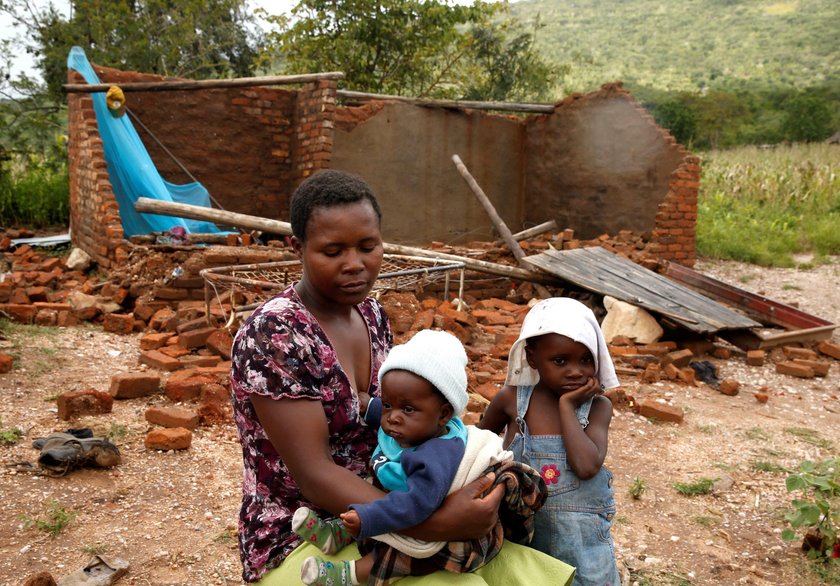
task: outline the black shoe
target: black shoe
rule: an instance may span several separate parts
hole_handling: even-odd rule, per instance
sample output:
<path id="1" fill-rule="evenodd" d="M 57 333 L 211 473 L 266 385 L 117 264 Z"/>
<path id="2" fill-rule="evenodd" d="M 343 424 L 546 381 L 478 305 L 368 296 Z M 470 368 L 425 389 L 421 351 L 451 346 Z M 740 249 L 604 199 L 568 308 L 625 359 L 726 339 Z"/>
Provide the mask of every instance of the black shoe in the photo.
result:
<path id="1" fill-rule="evenodd" d="M 71 434 L 59 432 L 52 434 L 45 439 L 38 461 L 39 466 L 51 472 L 62 475 L 75 468 L 90 466 L 107 468 L 112 467 L 120 463 L 120 454 L 116 446 L 104 438 L 78 438 Z"/>
<path id="2" fill-rule="evenodd" d="M 86 428 L 74 428 L 68 429 L 64 432 L 80 439 L 91 438 L 93 437 L 93 432 L 91 428 L 84 427 Z M 45 442 L 46 442 L 47 438 L 41 437 L 33 440 L 32 447 L 38 449 L 42 449 Z"/>

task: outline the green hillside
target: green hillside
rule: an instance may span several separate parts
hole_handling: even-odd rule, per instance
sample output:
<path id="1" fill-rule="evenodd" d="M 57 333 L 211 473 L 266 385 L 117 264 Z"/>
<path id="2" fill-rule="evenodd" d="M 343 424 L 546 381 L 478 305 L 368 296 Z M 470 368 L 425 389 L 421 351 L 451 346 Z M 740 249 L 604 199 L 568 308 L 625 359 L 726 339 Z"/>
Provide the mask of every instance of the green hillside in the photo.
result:
<path id="1" fill-rule="evenodd" d="M 543 26 L 537 33 L 537 47 L 554 61 L 570 65 L 571 71 L 564 81 L 563 93 L 594 90 L 605 82 L 621 79 L 630 86 L 675 92 L 702 90 L 706 88 L 727 90 L 808 87 L 840 84 L 840 0 L 796 0 L 783 2 L 767 0 L 526 0 L 511 5 L 511 11 L 520 21 L 533 22 L 537 17 Z"/>

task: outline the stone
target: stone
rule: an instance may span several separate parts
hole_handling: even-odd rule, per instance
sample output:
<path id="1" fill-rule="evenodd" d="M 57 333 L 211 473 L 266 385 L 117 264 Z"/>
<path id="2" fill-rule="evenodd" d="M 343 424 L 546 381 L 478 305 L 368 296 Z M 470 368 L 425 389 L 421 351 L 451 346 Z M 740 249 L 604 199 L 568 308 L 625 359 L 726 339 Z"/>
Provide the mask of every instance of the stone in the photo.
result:
<path id="1" fill-rule="evenodd" d="M 664 331 L 653 316 L 642 308 L 632 305 L 609 296 L 604 296 L 604 305 L 607 310 L 607 314 L 602 323 L 601 328 L 605 338 L 609 342 L 618 336 L 623 336 L 641 344 L 649 344 L 657 341 L 663 335 Z"/>
<path id="2" fill-rule="evenodd" d="M 84 271 L 89 268 L 92 262 L 90 255 L 83 250 L 79 248 L 74 247 L 65 262 L 66 267 L 70 270 L 77 270 Z"/>
<path id="3" fill-rule="evenodd" d="M 147 449 L 168 451 L 169 450 L 182 450 L 187 449 L 191 446 L 192 432 L 188 429 L 180 427 L 174 428 L 159 428 L 150 430 L 145 437 L 144 444 Z"/>
<path id="4" fill-rule="evenodd" d="M 102 414 L 111 412 L 113 407 L 113 398 L 108 394 L 91 388 L 91 389 L 68 392 L 61 395 L 57 398 L 58 418 L 64 420 L 70 420 L 80 416 Z"/>

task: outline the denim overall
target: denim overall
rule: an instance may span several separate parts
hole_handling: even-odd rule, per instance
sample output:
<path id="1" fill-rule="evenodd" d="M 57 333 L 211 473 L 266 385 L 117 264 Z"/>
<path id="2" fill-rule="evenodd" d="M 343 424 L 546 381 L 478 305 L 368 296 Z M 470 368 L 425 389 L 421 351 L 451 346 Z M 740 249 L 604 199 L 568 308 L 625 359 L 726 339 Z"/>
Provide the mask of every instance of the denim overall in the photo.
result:
<path id="1" fill-rule="evenodd" d="M 549 493 L 544 506 L 536 513 L 534 538 L 530 546 L 576 567 L 574 586 L 619 586 L 620 582 L 610 530 L 616 510 L 612 485 L 612 473 L 603 465 L 593 479 L 579 480 L 567 463 L 562 435 L 547 435 L 533 436 L 528 433 L 525 417 L 534 386 L 519 386 L 517 390 L 517 422 L 519 430 L 508 448 L 514 455 L 514 459 L 530 465 L 543 477 Z M 592 403 L 591 399 L 576 409 L 576 416 L 584 429 L 588 424 L 588 417 Z"/>

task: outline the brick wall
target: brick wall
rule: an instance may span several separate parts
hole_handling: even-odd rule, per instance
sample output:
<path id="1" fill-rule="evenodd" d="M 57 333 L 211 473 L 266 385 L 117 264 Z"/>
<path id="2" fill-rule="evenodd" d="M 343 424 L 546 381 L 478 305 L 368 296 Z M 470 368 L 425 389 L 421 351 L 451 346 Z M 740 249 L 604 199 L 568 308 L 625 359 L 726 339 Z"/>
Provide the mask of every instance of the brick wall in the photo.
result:
<path id="1" fill-rule="evenodd" d="M 83 249 L 93 256 L 101 266 L 108 268 L 115 262 L 123 262 L 127 257 L 118 205 L 111 186 L 104 156 L 103 144 L 98 131 L 91 97 L 73 93 L 69 98 L 69 147 L 68 160 L 69 166 L 70 220 L 72 239 L 75 245 Z M 70 83 L 79 82 L 81 78 L 70 75 Z"/>
<path id="2" fill-rule="evenodd" d="M 317 170 L 329 168 L 332 153 L 336 100 L 336 83 L 332 80 L 322 80 L 306 84 L 298 94 L 295 112 L 295 138 L 293 154 L 294 160 L 292 175 L 294 182 L 297 184 Z"/>
<path id="3" fill-rule="evenodd" d="M 222 209 L 273 219 L 288 220 L 288 201 L 296 185 L 315 170 L 329 166 L 332 143 L 332 118 L 335 106 L 335 82 L 315 82 L 297 90 L 261 87 L 210 89 L 199 91 L 128 92 L 126 96 L 133 124 L 160 174 L 165 180 L 178 184 L 191 182 L 194 178 L 204 185 Z M 98 132 L 91 98 L 83 94 L 70 94 L 69 101 L 71 219 L 74 243 L 88 252 L 106 268 L 126 254 L 120 243 L 123 236 L 118 207 L 108 178 L 102 142 Z M 120 83 L 164 80 L 159 76 L 119 70 L 93 65 L 103 83 Z M 85 83 L 78 73 L 70 71 L 67 79 L 72 83 Z"/>

